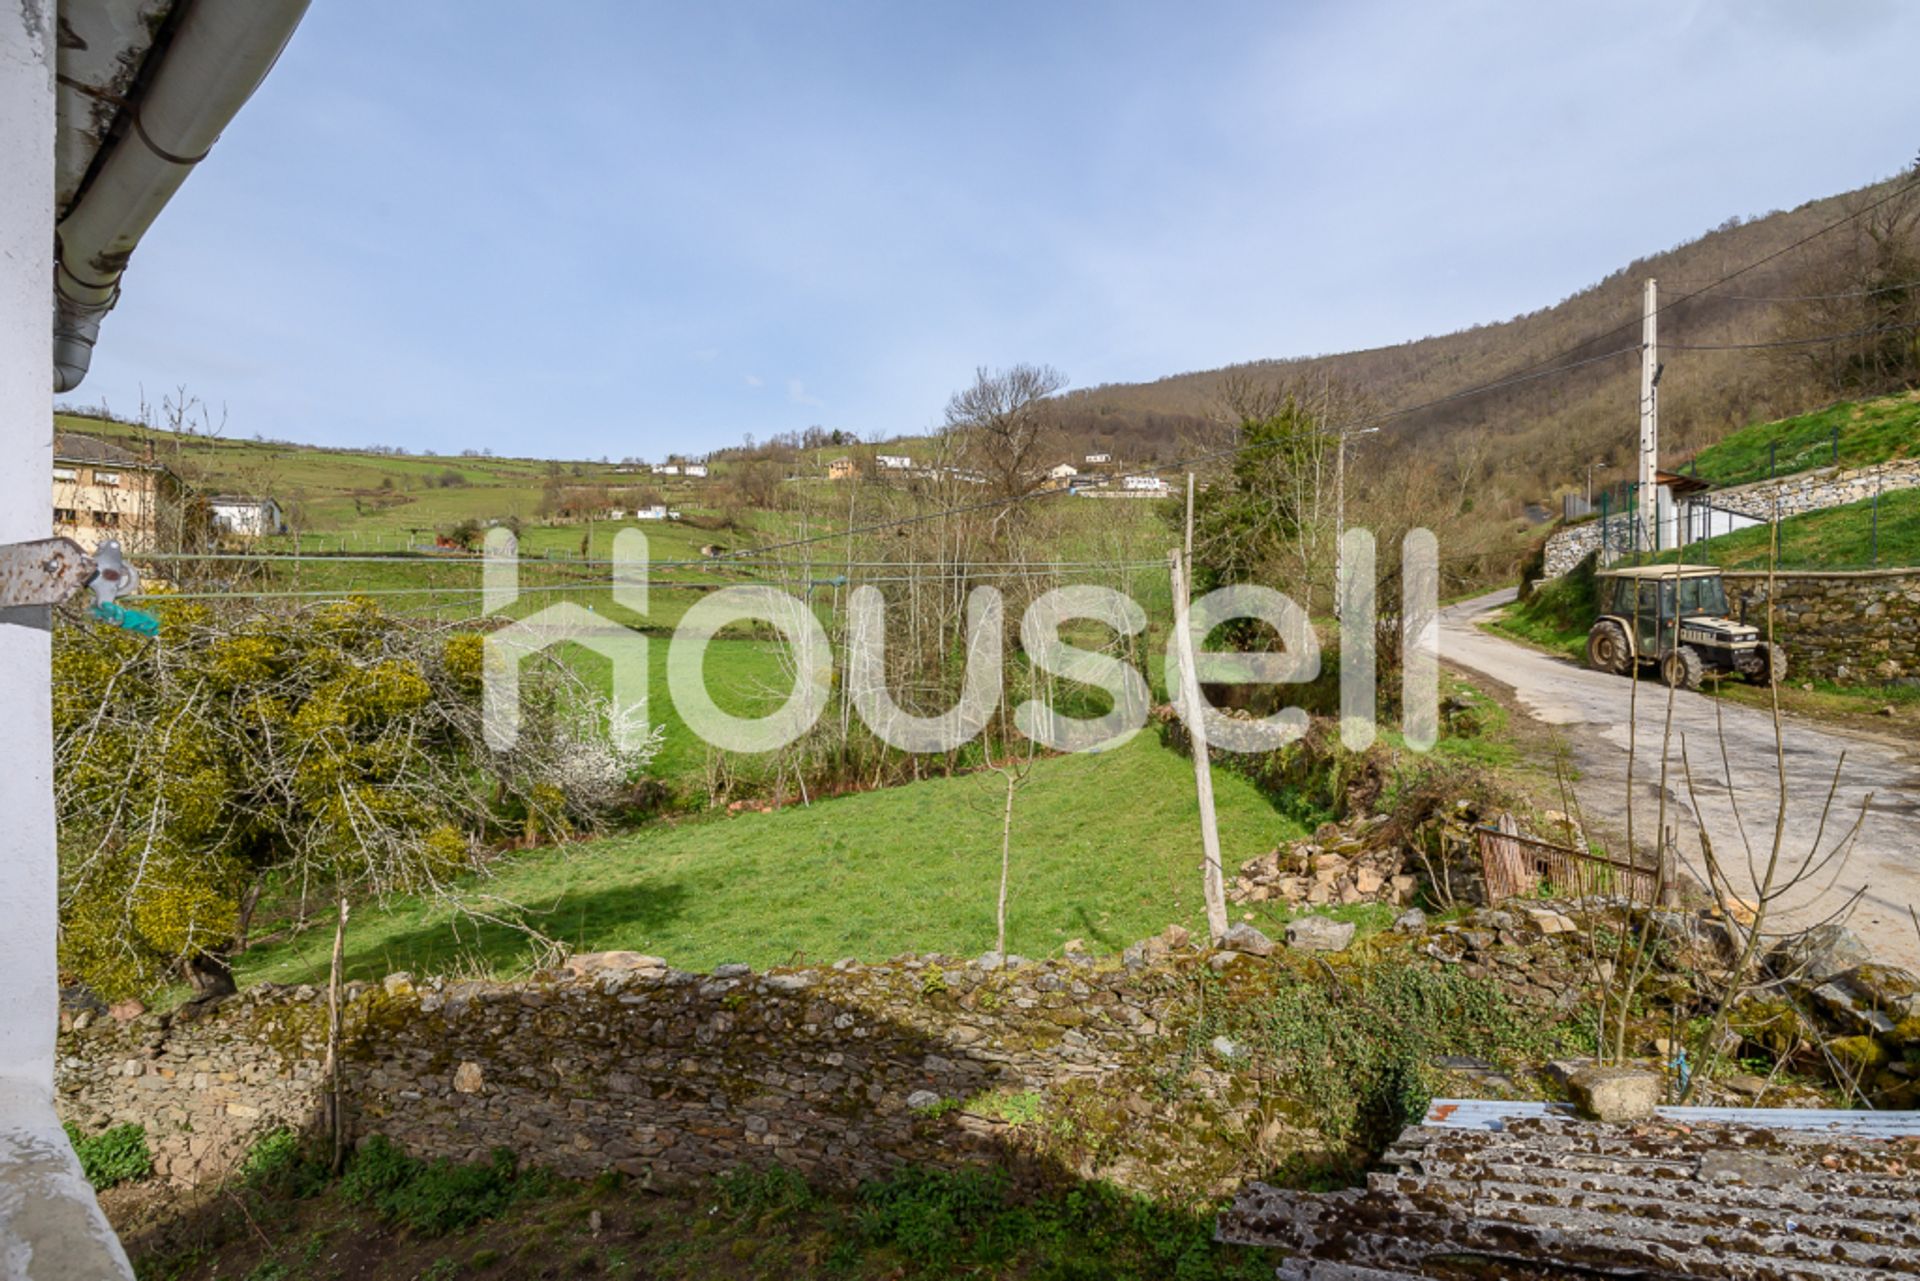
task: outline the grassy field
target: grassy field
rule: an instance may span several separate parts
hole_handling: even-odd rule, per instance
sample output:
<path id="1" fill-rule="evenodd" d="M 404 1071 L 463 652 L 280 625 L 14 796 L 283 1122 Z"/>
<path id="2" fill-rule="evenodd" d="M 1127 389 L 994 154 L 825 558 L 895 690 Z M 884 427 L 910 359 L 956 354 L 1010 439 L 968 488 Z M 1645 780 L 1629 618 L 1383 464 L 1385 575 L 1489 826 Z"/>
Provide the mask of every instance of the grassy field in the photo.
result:
<path id="1" fill-rule="evenodd" d="M 1770 473 L 1784 475 L 1832 464 L 1855 466 L 1913 456 L 1920 441 L 1920 393 L 1912 392 L 1867 401 L 1844 403 L 1798 417 L 1751 425 L 1733 433 L 1700 452 L 1693 461 L 1699 477 L 1721 486 L 1766 479 Z"/>
<path id="2" fill-rule="evenodd" d="M 974 956 L 993 946 L 1003 795 L 998 777 L 985 774 L 940 779 L 780 810 L 662 824 L 631 834 L 504 859 L 468 889 L 515 901 L 538 930 L 579 950 L 629 949 L 663 956 L 688 969 L 735 961 L 761 966 L 853 956 L 871 962 L 909 949 Z M 1145 731 L 1111 753 L 1042 759 L 1016 800 L 1009 916 L 1009 950 L 1031 956 L 1055 954 L 1068 939 L 1082 939 L 1090 950 L 1113 951 L 1176 922 L 1200 927 L 1199 839 L 1191 763 Z M 512 972 L 529 958 L 525 936 L 502 928 L 476 929 L 435 905 L 406 901 L 360 912 L 348 936 L 348 967 L 354 977 L 376 978 L 395 970 Z M 1218 769 L 1215 783 L 1224 858 L 1231 868 L 1303 833 L 1247 780 Z M 244 954 L 237 967 L 244 981 L 314 981 L 325 976 L 329 939 L 319 930 Z"/>
<path id="3" fill-rule="evenodd" d="M 1920 490 L 1908 489 L 1884 493 L 1876 504 L 1868 500 L 1788 518 L 1779 523 L 1778 566 L 1784 569 L 1843 569 L 1920 565 Z M 1690 563 L 1713 563 L 1730 569 L 1765 570 L 1769 564 L 1772 529 L 1762 524 L 1685 547 L 1677 554 Z"/>

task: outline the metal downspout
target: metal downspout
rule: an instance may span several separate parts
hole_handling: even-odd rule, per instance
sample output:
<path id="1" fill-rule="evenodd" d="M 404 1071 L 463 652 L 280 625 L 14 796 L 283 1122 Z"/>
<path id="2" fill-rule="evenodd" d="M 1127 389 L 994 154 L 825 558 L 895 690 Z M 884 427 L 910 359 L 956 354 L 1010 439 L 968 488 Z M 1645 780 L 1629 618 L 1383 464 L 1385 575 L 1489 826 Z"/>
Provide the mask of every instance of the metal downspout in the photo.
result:
<path id="1" fill-rule="evenodd" d="M 127 125 L 80 200 L 58 226 L 54 286 L 54 391 L 67 392 L 80 385 L 88 370 L 101 319 L 117 301 L 121 276 L 137 243 L 195 165 L 210 150 L 229 121 L 263 81 L 307 9 L 309 0 L 183 0 L 189 7 L 144 92 L 127 109 Z"/>

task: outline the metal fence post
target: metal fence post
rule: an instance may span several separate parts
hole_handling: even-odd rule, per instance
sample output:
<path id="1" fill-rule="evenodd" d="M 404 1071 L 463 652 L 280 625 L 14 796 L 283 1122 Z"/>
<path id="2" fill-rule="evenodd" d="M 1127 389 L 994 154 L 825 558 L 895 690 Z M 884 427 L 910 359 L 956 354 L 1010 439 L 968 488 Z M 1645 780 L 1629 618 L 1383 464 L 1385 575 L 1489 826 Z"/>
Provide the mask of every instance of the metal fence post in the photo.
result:
<path id="1" fill-rule="evenodd" d="M 1769 441 L 1769 465 L 1768 476 L 1769 480 L 1773 479 L 1775 475 L 1777 448 L 1777 441 Z"/>
<path id="2" fill-rule="evenodd" d="M 1876 568 L 1878 561 L 1878 508 L 1880 504 L 1881 484 L 1881 478 L 1876 475 L 1876 487 L 1871 510 L 1871 562 Z"/>

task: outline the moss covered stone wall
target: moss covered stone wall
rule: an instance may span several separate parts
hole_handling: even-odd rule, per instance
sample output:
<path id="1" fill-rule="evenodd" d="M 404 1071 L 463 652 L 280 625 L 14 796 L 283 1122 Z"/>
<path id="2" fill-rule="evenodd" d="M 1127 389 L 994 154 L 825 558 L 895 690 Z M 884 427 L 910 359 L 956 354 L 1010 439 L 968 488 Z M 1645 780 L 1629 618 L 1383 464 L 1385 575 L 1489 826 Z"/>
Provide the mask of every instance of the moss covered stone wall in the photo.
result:
<path id="1" fill-rule="evenodd" d="M 1149 1191 L 1206 1195 L 1229 1190 L 1257 1164 L 1263 1122 L 1226 1061 L 1191 1046 L 1185 1032 L 1200 983 L 1227 989 L 1270 964 L 1248 957 L 1210 958 L 1156 940 L 1127 967 L 1075 958 L 994 971 L 939 957 L 757 974 L 736 966 L 696 975 L 652 964 L 544 975 L 526 983 L 414 982 L 400 974 L 377 986 L 351 985 L 344 1061 L 353 1133 L 384 1133 L 418 1156 L 473 1160 L 505 1145 L 523 1160 L 579 1177 L 616 1169 L 640 1181 L 682 1182 L 775 1158 L 826 1181 L 854 1182 L 899 1165 L 1023 1157 Z M 265 1131 L 311 1125 L 320 1112 L 325 992 L 261 986 L 201 1014 L 145 1015 L 125 1026 L 103 1018 L 62 1035 L 59 1088 L 64 1115 L 88 1131 L 134 1120 L 148 1126 L 160 1175 L 188 1184 L 224 1174 Z"/>

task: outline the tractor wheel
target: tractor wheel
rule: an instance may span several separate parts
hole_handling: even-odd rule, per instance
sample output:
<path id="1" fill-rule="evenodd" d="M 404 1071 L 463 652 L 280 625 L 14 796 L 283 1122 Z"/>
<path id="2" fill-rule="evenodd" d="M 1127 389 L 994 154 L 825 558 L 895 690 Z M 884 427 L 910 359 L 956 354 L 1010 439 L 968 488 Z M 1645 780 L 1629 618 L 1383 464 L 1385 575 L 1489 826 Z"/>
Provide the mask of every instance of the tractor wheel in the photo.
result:
<path id="1" fill-rule="evenodd" d="M 1632 651 L 1624 630 L 1612 620 L 1601 620 L 1591 628 L 1587 645 L 1587 660 L 1590 668 L 1617 675 L 1626 675 L 1632 667 Z"/>
<path id="2" fill-rule="evenodd" d="M 1704 666 L 1698 652 L 1689 646 L 1681 645 L 1672 650 L 1661 662 L 1661 676 L 1668 685 L 1681 687 L 1691 690 L 1698 690 L 1702 685 Z"/>
<path id="3" fill-rule="evenodd" d="M 1788 658 L 1785 648 L 1777 643 L 1762 644 L 1761 651 L 1764 660 L 1760 669 L 1751 676 L 1752 682 L 1763 686 L 1783 681 L 1787 672 Z"/>

